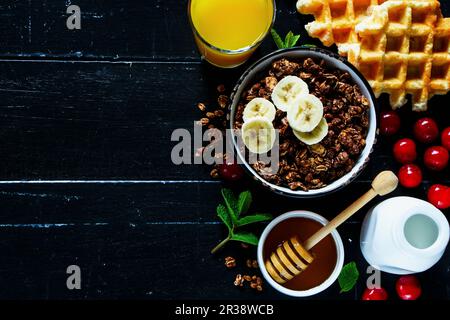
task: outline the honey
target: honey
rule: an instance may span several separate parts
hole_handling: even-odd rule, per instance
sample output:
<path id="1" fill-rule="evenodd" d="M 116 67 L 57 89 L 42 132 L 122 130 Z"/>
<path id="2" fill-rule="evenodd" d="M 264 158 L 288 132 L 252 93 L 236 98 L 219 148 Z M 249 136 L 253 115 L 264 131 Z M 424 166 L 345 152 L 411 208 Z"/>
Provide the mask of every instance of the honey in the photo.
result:
<path id="1" fill-rule="evenodd" d="M 315 246 L 311 251 L 314 257 L 314 261 L 309 265 L 307 269 L 292 279 L 286 282 L 283 286 L 289 289 L 299 291 L 308 290 L 321 284 L 330 277 L 336 265 L 337 259 L 337 249 L 333 237 L 329 235 Z M 267 237 L 263 250 L 263 257 L 265 261 L 269 258 L 271 253 L 275 251 L 284 241 L 296 236 L 300 241 L 305 241 L 322 227 L 323 225 L 316 221 L 306 218 L 291 218 L 281 222 L 273 228 Z"/>

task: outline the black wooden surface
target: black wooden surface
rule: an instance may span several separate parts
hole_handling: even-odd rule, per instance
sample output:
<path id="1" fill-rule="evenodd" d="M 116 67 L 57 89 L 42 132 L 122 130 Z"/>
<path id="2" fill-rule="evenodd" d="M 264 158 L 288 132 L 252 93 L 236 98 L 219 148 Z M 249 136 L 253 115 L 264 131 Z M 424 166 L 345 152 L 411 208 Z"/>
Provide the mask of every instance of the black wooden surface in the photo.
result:
<path id="1" fill-rule="evenodd" d="M 232 245 L 214 257 L 208 252 L 224 235 L 224 229 L 215 218 L 215 207 L 220 200 L 221 182 L 211 180 L 206 166 L 174 166 L 170 160 L 171 142 L 169 137 L 175 128 L 190 128 L 200 114 L 195 105 L 198 101 L 214 102 L 216 85 L 223 82 L 230 88 L 248 64 L 235 70 L 219 70 L 200 62 L 186 17 L 186 0 L 164 0 L 67 1 L 61 0 L 21 1 L 4 0 L 0 5 L 0 119 L 1 155 L 0 178 L 0 298 L 148 298 L 157 299 L 190 298 L 238 299 L 285 298 L 267 286 L 262 294 L 236 289 L 232 284 L 236 272 L 225 270 L 222 259 L 227 253 L 243 258 L 254 256 L 254 250 L 242 251 Z M 328 197 L 327 201 L 289 199 L 274 195 L 246 180 L 236 190 L 251 188 L 256 197 L 254 210 L 270 212 L 275 215 L 294 209 L 309 209 L 331 218 L 368 187 L 370 179 L 383 168 L 398 169 L 391 156 L 392 141 L 381 139 L 366 170 L 351 186 Z M 432 269 L 420 275 L 424 298 L 446 299 L 450 297 L 450 253 L 448 249 L 443 259 Z M 302 34 L 303 43 L 318 43 L 306 36 L 303 26 L 310 18 L 296 14 L 294 0 L 278 1 L 276 28 L 283 34 L 291 29 Z M 346 261 L 356 260 L 361 272 L 367 267 L 359 249 L 359 233 L 363 212 L 341 227 L 340 232 L 345 244 Z M 449 125 L 448 96 L 433 98 L 428 115 L 438 118 L 441 127 Z M 416 190 L 398 189 L 395 195 L 409 195 L 424 198 L 426 187 L 435 182 L 449 183 L 448 170 L 438 175 L 425 174 L 425 183 Z M 365 282 L 365 274 L 354 291 L 340 295 L 337 283 L 314 299 L 359 299 Z M 82 30 L 67 31 L 65 10 L 68 4 L 78 4 L 82 11 Z M 82 290 L 66 289 L 66 267 L 71 264 L 80 265 L 82 272 Z M 408 126 L 420 116 L 406 109 L 400 111 L 405 122 L 403 135 L 409 135 Z M 397 277 L 383 273 L 383 284 L 395 300 L 394 284 Z M 251 61 L 275 49 L 271 39 L 267 39 Z M 450 5 L 442 0 L 443 13 L 450 15 Z"/>

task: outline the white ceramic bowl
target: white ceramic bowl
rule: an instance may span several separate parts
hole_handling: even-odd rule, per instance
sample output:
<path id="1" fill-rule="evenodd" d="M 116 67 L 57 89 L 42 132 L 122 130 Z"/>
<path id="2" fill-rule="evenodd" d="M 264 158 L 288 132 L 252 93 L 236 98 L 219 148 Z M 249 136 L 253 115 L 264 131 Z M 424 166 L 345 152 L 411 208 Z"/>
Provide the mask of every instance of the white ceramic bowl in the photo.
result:
<path id="1" fill-rule="evenodd" d="M 301 291 L 293 290 L 286 288 L 279 284 L 274 280 L 272 278 L 266 270 L 263 255 L 263 249 L 268 235 L 276 225 L 285 220 L 293 218 L 307 218 L 318 222 L 324 225 L 328 223 L 328 220 L 318 214 L 308 211 L 299 210 L 285 213 L 274 219 L 265 229 L 261 235 L 257 250 L 257 255 L 258 263 L 264 278 L 274 289 L 284 294 L 295 297 L 308 297 L 322 292 L 334 283 L 338 277 L 342 269 L 344 261 L 344 247 L 340 236 L 335 229 L 331 234 L 336 246 L 337 254 L 337 261 L 332 273 L 322 284 L 307 290 Z"/>
<path id="2" fill-rule="evenodd" d="M 357 177 L 368 163 L 370 155 L 376 142 L 377 128 L 377 103 L 371 87 L 362 74 L 344 58 L 330 51 L 317 48 L 295 48 L 280 50 L 272 53 L 263 58 L 250 67 L 240 78 L 231 95 L 231 100 L 229 122 L 229 128 L 233 129 L 235 112 L 241 98 L 243 92 L 257 80 L 262 78 L 264 73 L 268 70 L 273 62 L 282 58 L 294 59 L 309 58 L 323 59 L 330 67 L 346 71 L 349 73 L 355 82 L 360 87 L 362 92 L 368 99 L 370 104 L 369 115 L 369 127 L 366 139 L 366 145 L 352 170 L 340 178 L 320 189 L 306 191 L 300 190 L 292 190 L 286 187 L 278 186 L 267 181 L 263 178 L 249 165 L 240 151 L 236 141 L 237 141 L 232 129 L 233 141 L 238 160 L 254 178 L 266 187 L 279 194 L 302 198 L 323 196 L 339 189 L 347 185 Z"/>

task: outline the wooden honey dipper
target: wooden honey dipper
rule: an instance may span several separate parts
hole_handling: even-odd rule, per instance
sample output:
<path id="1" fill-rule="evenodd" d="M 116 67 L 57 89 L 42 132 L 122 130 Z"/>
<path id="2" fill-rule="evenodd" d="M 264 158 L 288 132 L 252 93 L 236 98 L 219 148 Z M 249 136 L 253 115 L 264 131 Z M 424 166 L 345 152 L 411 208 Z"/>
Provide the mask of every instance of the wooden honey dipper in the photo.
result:
<path id="1" fill-rule="evenodd" d="M 302 244 L 296 236 L 284 242 L 271 254 L 269 259 L 266 260 L 265 265 L 267 271 L 276 282 L 282 284 L 299 274 L 304 270 L 313 262 L 314 258 L 310 251 L 311 249 L 350 217 L 378 195 L 382 196 L 390 193 L 396 189 L 398 185 L 398 180 L 395 174 L 391 171 L 383 171 L 376 176 L 371 185 L 371 189 L 353 203 L 326 225 L 319 230 Z"/>

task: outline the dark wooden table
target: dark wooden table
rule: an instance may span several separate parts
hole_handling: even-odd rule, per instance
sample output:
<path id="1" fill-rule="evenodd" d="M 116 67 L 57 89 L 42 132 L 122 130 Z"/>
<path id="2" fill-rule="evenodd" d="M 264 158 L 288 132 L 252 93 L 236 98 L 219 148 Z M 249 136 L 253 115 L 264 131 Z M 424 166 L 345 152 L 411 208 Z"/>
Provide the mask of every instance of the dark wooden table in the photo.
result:
<path id="1" fill-rule="evenodd" d="M 241 258 L 254 256 L 254 250 L 243 251 L 231 246 L 214 257 L 208 252 L 226 233 L 215 216 L 215 207 L 219 202 L 222 183 L 209 177 L 209 168 L 205 166 L 174 166 L 170 159 L 172 131 L 176 128 L 191 128 L 200 115 L 195 106 L 197 102 L 214 102 L 216 85 L 224 83 L 230 88 L 247 65 L 232 71 L 218 70 L 201 61 L 194 45 L 186 14 L 187 0 L 163 0 L 68 1 L 62 0 L 3 0 L 0 5 L 0 209 L 0 298 L 137 298 L 166 299 L 185 298 L 238 299 L 285 298 L 267 286 L 263 293 L 237 289 L 232 284 L 235 274 L 242 269 L 230 271 L 223 266 L 223 257 L 230 253 Z M 250 188 L 256 197 L 254 210 L 278 214 L 295 209 L 309 209 L 331 218 L 368 187 L 370 179 L 382 169 L 398 169 L 391 156 L 391 140 L 381 139 L 366 170 L 352 185 L 328 197 L 327 201 L 288 199 L 269 193 L 247 180 L 234 190 Z M 345 244 L 346 262 L 355 260 L 363 274 L 354 291 L 340 295 L 337 283 L 315 299 L 359 299 L 367 277 L 364 272 L 367 266 L 358 247 L 362 212 L 339 229 Z M 450 297 L 450 251 L 429 271 L 419 275 L 423 286 L 423 297 L 429 299 L 446 299 Z M 291 30 L 302 33 L 301 43 L 319 43 L 308 38 L 302 26 L 311 19 L 295 13 L 295 0 L 278 1 L 276 28 L 281 34 Z M 449 125 L 449 96 L 433 98 L 428 114 L 437 118 L 441 127 Z M 395 195 L 409 195 L 424 198 L 426 188 L 435 182 L 449 182 L 448 170 L 438 175 L 425 174 L 425 182 L 416 190 L 399 189 Z M 82 30 L 69 31 L 66 27 L 66 7 L 70 4 L 80 5 L 82 13 Z M 66 286 L 66 267 L 73 264 L 81 267 L 82 290 L 68 290 Z M 402 135 L 410 135 L 408 128 L 420 115 L 411 113 L 407 105 L 401 112 L 404 123 Z M 251 61 L 276 49 L 269 37 Z M 382 281 L 394 299 L 395 276 L 383 274 Z M 450 4 L 441 0 L 444 13 L 450 16 Z"/>

